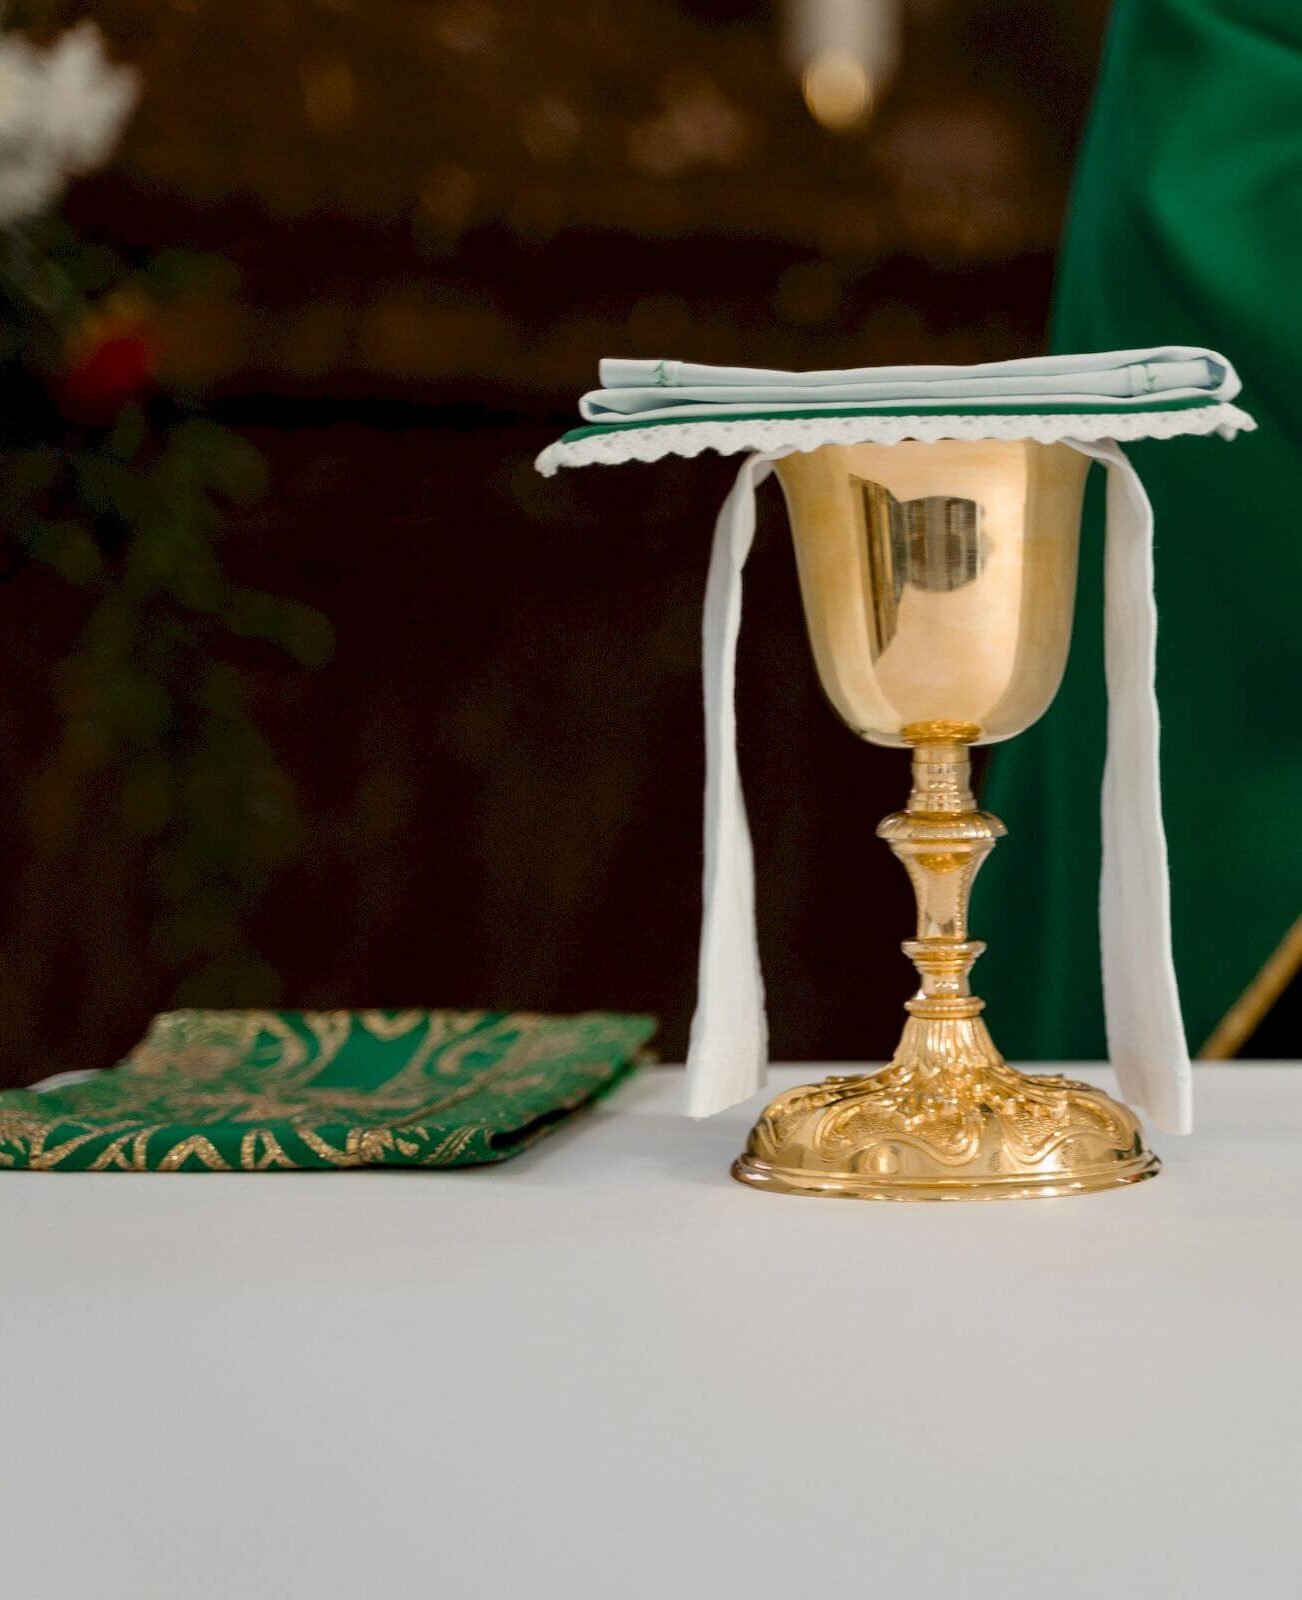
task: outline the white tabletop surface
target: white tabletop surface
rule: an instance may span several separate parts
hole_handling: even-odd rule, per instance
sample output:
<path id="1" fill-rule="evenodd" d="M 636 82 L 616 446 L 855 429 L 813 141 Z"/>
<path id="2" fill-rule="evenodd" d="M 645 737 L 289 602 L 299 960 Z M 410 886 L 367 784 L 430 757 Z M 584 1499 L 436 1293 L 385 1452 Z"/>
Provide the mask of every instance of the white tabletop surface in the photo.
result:
<path id="1" fill-rule="evenodd" d="M 1302 1065 L 1198 1068 L 1196 1136 L 1155 1138 L 1167 1168 L 1158 1181 L 1104 1195 L 1000 1205 L 893 1206 L 780 1197 L 747 1191 L 726 1176 L 755 1107 L 696 1124 L 677 1117 L 678 1073 L 655 1070 L 509 1165 L 443 1174 L 0 1175 L 0 1462 L 0 1592 L 17 1600 L 378 1596 L 721 1600 L 830 1595 L 1082 1599 L 1295 1596 L 1302 1578 Z M 821 1075 L 808 1066 L 774 1074 L 779 1087 Z"/>

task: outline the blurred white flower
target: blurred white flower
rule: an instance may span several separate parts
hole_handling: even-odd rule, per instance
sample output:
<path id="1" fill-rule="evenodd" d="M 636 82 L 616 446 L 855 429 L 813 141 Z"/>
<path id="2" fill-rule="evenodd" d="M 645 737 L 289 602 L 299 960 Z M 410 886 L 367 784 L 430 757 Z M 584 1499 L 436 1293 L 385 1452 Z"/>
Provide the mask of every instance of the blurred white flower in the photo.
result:
<path id="1" fill-rule="evenodd" d="M 100 166 L 109 156 L 140 93 L 136 72 L 110 63 L 97 27 L 84 21 L 43 50 L 17 34 L 0 33 L 0 228 L 15 225 L 55 204 L 71 178 Z"/>

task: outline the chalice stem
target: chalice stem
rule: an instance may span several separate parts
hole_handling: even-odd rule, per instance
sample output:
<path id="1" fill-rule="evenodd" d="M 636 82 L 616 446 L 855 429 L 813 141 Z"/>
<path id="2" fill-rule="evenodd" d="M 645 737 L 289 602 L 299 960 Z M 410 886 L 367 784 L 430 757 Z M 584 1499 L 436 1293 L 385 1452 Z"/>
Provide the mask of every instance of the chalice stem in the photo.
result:
<path id="1" fill-rule="evenodd" d="M 970 1093 L 973 1076 L 1003 1062 L 981 1017 L 985 1002 L 971 993 L 970 972 L 986 945 L 968 936 L 968 908 L 975 875 L 1005 829 L 999 819 L 977 808 L 970 784 L 969 740 L 978 734 L 975 728 L 926 725 L 905 730 L 913 749 L 913 785 L 906 810 L 883 819 L 878 831 L 907 870 L 915 893 L 918 917 L 916 937 L 902 944 L 922 979 L 918 992 L 906 1004 L 909 1017 L 891 1066 L 917 1076 L 919 1089 L 942 1098 Z"/>

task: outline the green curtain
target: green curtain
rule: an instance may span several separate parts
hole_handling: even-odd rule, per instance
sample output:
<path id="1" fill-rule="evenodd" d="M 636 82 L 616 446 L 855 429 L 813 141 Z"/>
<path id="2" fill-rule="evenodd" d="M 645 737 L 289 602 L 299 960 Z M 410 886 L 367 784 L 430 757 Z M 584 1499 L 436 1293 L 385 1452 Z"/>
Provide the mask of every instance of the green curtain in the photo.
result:
<path id="1" fill-rule="evenodd" d="M 1172 876 L 1174 951 L 1190 1047 L 1196 1052 L 1287 935 L 1302 906 L 1302 618 L 1302 4 L 1297 0 L 1118 0 L 1077 178 L 1058 284 L 1053 348 L 1085 351 L 1182 342 L 1220 348 L 1237 367 L 1260 431 L 1234 441 L 1185 439 L 1129 446 L 1155 505 L 1163 796 Z M 993 752 L 985 801 L 1010 827 L 977 888 L 974 929 L 991 944 L 977 976 L 999 1046 L 1014 1059 L 1090 1059 L 1105 1056 L 1098 944 L 1099 788 L 1104 749 L 1099 498 L 1091 493 L 1071 664 L 1056 703 L 1037 728 Z"/>

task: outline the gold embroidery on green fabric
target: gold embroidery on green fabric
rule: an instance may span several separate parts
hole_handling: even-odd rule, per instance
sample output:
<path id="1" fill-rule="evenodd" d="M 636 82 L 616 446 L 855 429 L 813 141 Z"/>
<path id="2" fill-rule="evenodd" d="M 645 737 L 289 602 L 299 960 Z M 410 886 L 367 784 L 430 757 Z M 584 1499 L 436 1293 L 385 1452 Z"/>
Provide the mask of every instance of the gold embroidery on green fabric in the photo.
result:
<path id="1" fill-rule="evenodd" d="M 280 1168 L 293 1170 L 297 1164 L 287 1157 L 277 1137 L 268 1128 L 254 1128 L 245 1133 L 241 1139 L 239 1165 L 242 1171 L 263 1171 Z M 259 1142 L 262 1146 L 262 1154 L 258 1153 Z"/>
<path id="2" fill-rule="evenodd" d="M 214 1171 L 230 1171 L 230 1167 L 206 1137 L 196 1134 L 185 1138 L 169 1149 L 158 1164 L 158 1171 L 174 1171 L 179 1169 L 187 1158 L 194 1156 L 205 1166 Z"/>
<path id="3" fill-rule="evenodd" d="M 400 1038 L 419 1027 L 429 1014 L 414 1009 L 391 1014 L 372 1010 L 354 1014 L 361 1026 L 382 1040 L 391 1040 Z"/>
<path id="4" fill-rule="evenodd" d="M 468 1125 L 452 1132 L 435 1147 L 424 1159 L 424 1165 L 437 1165 L 454 1160 L 456 1156 L 462 1153 L 475 1137 L 486 1132 L 484 1128 Z"/>
<path id="5" fill-rule="evenodd" d="M 556 1018 L 530 1013 L 407 1011 L 221 1012 L 186 1010 L 163 1014 L 118 1068 L 60 1088 L 0 1093 L 0 1168 L 97 1171 L 260 1171 L 369 1166 L 445 1166 L 506 1159 L 625 1073 L 653 1026 L 651 1019 L 602 1013 Z"/>

